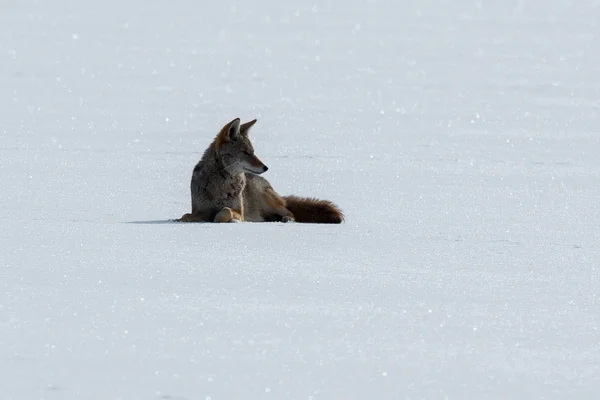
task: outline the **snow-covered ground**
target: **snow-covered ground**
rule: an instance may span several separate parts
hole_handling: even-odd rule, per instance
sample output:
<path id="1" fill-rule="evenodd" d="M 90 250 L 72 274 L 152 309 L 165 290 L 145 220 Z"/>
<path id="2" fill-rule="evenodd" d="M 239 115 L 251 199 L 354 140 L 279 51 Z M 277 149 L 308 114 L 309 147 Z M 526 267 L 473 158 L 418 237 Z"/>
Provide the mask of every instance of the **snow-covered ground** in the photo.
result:
<path id="1" fill-rule="evenodd" d="M 172 400 L 289 399 L 593 399 L 600 392 L 600 7 L 598 1 L 333 0 L 308 3 L 274 0 L 248 2 L 15 0 L 4 3 L 0 15 L 0 183 L 0 399 Z M 337 226 L 294 224 L 179 224 L 168 221 L 190 210 L 189 183 L 192 168 L 220 127 L 235 117 L 260 119 L 252 131 L 257 154 L 270 168 L 265 176 L 281 194 L 311 195 L 335 201 L 346 213 L 347 223 Z"/>

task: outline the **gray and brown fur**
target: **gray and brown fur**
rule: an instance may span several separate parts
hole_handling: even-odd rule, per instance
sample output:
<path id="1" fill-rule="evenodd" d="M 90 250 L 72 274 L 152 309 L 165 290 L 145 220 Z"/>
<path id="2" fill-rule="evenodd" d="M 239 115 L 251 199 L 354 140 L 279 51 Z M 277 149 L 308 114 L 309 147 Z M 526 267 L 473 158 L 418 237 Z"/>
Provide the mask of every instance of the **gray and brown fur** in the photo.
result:
<path id="1" fill-rule="evenodd" d="M 290 196 L 282 197 L 277 194 L 266 179 L 258 175 L 269 169 L 254 154 L 254 150 L 248 135 L 250 128 L 256 123 L 256 119 L 240 125 L 240 119 L 236 118 L 224 126 L 215 139 L 206 150 L 201 159 L 194 168 L 191 181 L 191 212 L 182 216 L 178 221 L 187 222 L 268 222 L 277 221 L 284 222 L 341 223 L 344 218 L 339 208 L 329 201 Z"/>

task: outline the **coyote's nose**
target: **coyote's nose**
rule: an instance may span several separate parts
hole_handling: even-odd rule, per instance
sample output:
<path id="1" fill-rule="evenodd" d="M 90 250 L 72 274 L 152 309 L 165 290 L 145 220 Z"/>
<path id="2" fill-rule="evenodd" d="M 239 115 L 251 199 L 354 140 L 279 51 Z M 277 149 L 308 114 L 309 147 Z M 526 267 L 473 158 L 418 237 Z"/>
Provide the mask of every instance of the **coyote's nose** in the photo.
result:
<path id="1" fill-rule="evenodd" d="M 265 165 L 263 165 L 263 172 L 266 172 L 268 169 L 269 168 Z"/>

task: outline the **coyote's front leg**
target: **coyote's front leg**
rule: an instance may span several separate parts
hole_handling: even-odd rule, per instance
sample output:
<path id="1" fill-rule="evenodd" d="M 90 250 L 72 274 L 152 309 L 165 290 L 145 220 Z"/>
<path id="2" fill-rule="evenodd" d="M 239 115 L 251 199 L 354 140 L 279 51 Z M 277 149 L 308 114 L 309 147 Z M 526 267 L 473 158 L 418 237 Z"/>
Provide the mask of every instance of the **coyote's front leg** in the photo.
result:
<path id="1" fill-rule="evenodd" d="M 243 222 L 244 208 L 243 199 L 240 192 L 240 195 L 228 204 L 228 206 L 223 207 L 217 214 L 212 222 L 222 223 L 223 222 Z"/>
<path id="2" fill-rule="evenodd" d="M 239 222 L 243 221 L 241 213 L 228 207 L 224 207 L 220 212 L 218 212 L 214 219 L 215 224 L 216 223 Z"/>
<path id="3" fill-rule="evenodd" d="M 191 213 L 184 214 L 184 215 L 179 219 L 175 221 L 184 222 L 210 222 L 212 219 L 211 211 L 206 209 L 204 210 L 195 210 Z"/>

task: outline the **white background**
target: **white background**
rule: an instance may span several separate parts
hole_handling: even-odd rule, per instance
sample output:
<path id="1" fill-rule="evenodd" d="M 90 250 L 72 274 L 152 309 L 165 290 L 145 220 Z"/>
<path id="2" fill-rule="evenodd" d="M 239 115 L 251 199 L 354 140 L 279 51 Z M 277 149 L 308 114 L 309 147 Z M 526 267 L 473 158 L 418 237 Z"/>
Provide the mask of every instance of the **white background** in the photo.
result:
<path id="1" fill-rule="evenodd" d="M 8 0 L 0 12 L 0 399 L 230 400 L 235 399 L 593 399 L 600 391 L 600 119 L 599 1 L 332 0 L 312 3 L 274 0 L 233 2 L 114 0 L 96 1 Z M 189 181 L 193 167 L 222 125 L 236 117 L 260 120 L 251 131 L 257 154 L 270 168 L 265 175 L 279 193 L 315 196 L 336 202 L 346 213 L 346 224 L 333 226 L 297 224 L 179 224 L 168 221 L 190 211 Z"/>

